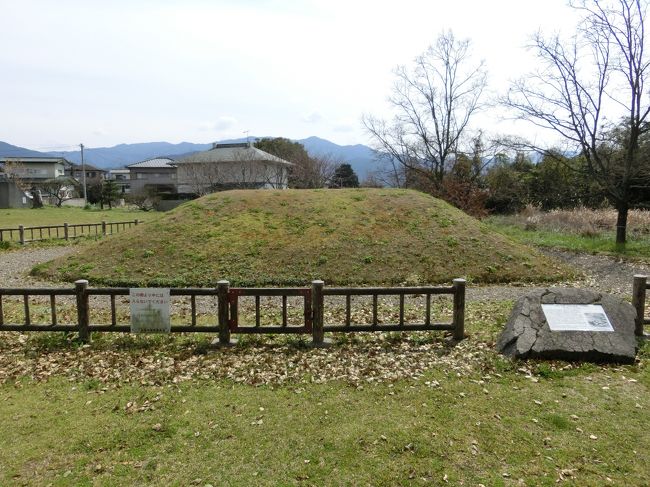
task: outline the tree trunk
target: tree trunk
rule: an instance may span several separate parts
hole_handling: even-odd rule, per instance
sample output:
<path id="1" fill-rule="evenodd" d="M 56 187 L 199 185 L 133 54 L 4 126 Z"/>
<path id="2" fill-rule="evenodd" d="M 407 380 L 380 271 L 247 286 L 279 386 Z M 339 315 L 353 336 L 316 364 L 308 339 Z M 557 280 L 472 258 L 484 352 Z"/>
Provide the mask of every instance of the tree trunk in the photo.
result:
<path id="1" fill-rule="evenodd" d="M 626 244 L 626 231 L 628 212 L 628 203 L 620 203 L 617 207 L 618 213 L 617 217 L 616 236 L 616 244 Z"/>
<path id="2" fill-rule="evenodd" d="M 43 206 L 42 196 L 40 190 L 39 190 L 32 188 L 32 194 L 33 198 L 32 200 L 33 208 L 42 208 Z"/>

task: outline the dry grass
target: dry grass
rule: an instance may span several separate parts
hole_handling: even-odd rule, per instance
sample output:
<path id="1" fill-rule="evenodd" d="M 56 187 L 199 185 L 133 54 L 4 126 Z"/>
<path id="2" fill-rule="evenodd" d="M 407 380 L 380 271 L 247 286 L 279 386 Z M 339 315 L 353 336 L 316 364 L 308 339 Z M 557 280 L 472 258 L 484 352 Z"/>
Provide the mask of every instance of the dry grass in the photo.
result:
<path id="1" fill-rule="evenodd" d="M 615 232 L 617 216 L 617 211 L 613 209 L 596 209 L 581 208 L 570 210 L 555 210 L 548 212 L 543 212 L 539 208 L 528 206 L 519 214 L 511 217 L 503 218 L 510 224 L 516 225 L 527 230 L 541 230 L 575 234 L 587 237 L 603 235 Z M 650 211 L 644 210 L 630 210 L 628 217 L 628 235 L 632 238 L 640 238 L 650 235 Z"/>

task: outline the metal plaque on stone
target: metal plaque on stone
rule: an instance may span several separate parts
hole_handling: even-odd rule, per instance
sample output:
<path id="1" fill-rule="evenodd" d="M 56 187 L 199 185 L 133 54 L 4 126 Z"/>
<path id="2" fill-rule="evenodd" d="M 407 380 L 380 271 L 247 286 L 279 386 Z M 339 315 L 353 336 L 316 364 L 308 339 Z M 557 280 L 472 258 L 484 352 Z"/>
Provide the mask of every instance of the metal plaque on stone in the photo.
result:
<path id="1" fill-rule="evenodd" d="M 614 329 L 602 306 L 595 304 L 541 304 L 547 322 L 551 331 L 575 331 L 598 332 L 614 332 Z"/>

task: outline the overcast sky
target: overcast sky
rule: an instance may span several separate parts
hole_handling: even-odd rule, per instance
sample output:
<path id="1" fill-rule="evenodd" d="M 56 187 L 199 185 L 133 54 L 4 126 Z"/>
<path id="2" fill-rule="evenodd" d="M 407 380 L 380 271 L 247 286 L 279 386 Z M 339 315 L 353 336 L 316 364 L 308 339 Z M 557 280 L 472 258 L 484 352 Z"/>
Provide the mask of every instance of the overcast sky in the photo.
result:
<path id="1" fill-rule="evenodd" d="M 395 66 L 409 63 L 431 44 L 442 30 L 452 29 L 457 38 L 471 38 L 475 58 L 486 60 L 491 91 L 505 92 L 509 81 L 533 69 L 535 60 L 524 48 L 534 31 L 572 32 L 576 17 L 564 0 L 402 0 L 398 1 L 334 0 L 196 0 L 64 1 L 0 0 L 0 67 L 0 140 L 38 150 L 65 150 L 81 142 L 90 147 L 110 146 L 120 143 L 163 141 L 207 142 L 249 134 L 302 138 L 314 135 L 342 144 L 369 143 L 360 121 L 362 114 L 386 115 Z M 490 132 L 523 132 L 517 124 L 499 122 L 492 113 L 484 113 L 476 124 Z"/>

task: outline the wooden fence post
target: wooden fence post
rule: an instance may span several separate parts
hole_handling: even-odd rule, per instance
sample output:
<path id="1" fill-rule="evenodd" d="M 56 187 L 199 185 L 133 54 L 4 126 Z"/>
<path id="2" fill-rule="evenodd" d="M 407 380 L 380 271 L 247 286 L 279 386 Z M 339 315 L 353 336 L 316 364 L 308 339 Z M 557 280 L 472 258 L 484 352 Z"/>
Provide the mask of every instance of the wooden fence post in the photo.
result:
<path id="1" fill-rule="evenodd" d="M 68 223 L 66 222 L 65 221 L 63 225 L 64 227 L 64 238 L 65 240 L 69 240 L 69 232 Z"/>
<path id="2" fill-rule="evenodd" d="M 312 346 L 317 347 L 322 347 L 325 345 L 323 325 L 324 327 L 324 298 L 323 293 L 324 281 L 320 280 L 314 280 L 312 283 L 312 311 L 313 315 L 312 320 Z"/>
<path id="3" fill-rule="evenodd" d="M 465 305 L 465 301 L 466 279 L 453 279 L 454 294 L 453 303 L 453 322 L 454 328 L 453 335 L 454 339 L 459 340 L 464 339 L 464 327 Z"/>
<path id="4" fill-rule="evenodd" d="M 107 233 L 107 225 L 105 220 L 104 219 L 101 223 L 102 231 L 102 236 L 105 237 L 106 237 Z"/>
<path id="5" fill-rule="evenodd" d="M 226 346 L 231 345 L 231 341 L 229 323 L 229 305 L 228 301 L 229 285 L 229 281 L 225 280 L 221 280 L 217 282 L 218 298 L 218 310 L 219 332 L 219 346 Z"/>
<path id="6" fill-rule="evenodd" d="M 19 242 L 24 245 L 25 243 L 24 227 L 23 225 L 19 225 Z"/>
<path id="7" fill-rule="evenodd" d="M 647 283 L 647 276 L 643 275 L 634 275 L 632 297 L 632 304 L 636 311 L 635 326 L 635 336 L 644 336 L 645 307 L 645 303 Z"/>
<path id="8" fill-rule="evenodd" d="M 76 280 L 75 285 L 79 334 L 79 340 L 84 343 L 88 343 L 90 339 L 89 323 L 90 319 L 89 314 L 89 300 L 87 292 L 88 284 L 88 280 Z"/>
<path id="9" fill-rule="evenodd" d="M 135 218 L 134 223 L 136 227 L 139 223 L 139 220 L 137 219 L 136 220 Z"/>

